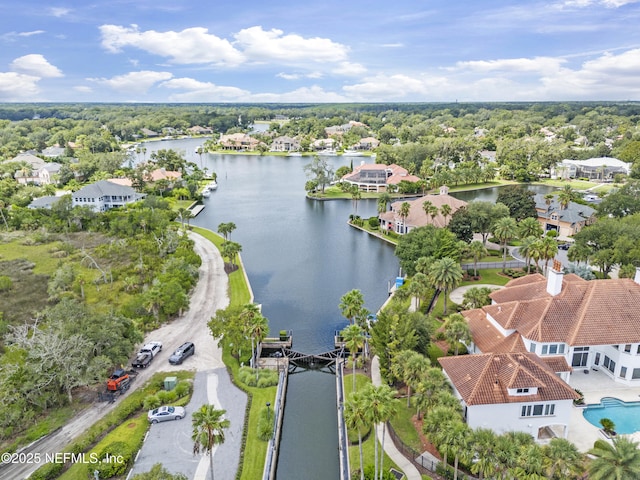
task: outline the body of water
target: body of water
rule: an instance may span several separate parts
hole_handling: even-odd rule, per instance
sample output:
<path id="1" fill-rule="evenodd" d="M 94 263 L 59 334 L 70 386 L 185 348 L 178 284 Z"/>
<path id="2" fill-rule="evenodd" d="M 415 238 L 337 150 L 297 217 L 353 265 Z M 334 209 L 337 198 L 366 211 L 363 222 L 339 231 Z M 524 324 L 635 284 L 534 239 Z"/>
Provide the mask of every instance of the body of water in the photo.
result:
<path id="1" fill-rule="evenodd" d="M 615 431 L 619 434 L 630 434 L 640 431 L 640 402 L 624 402 L 616 398 L 606 397 L 602 399 L 600 404 L 587 406 L 583 411 L 583 415 L 588 422 L 601 429 L 600 419 L 607 418 L 613 421 L 615 425 Z"/>
<path id="2" fill-rule="evenodd" d="M 149 158 L 151 153 L 160 149 L 172 149 L 182 153 L 187 160 L 217 174 L 218 187 L 205 202 L 206 208 L 190 223 L 216 231 L 219 223 L 234 222 L 237 227 L 229 237 L 242 246 L 241 254 L 255 297 L 269 321 L 270 334 L 276 336 L 281 329 L 293 330 L 293 349 L 307 353 L 319 353 L 333 349 L 334 333 L 348 325 L 338 306 L 342 295 L 353 289 L 362 290 L 368 310 L 375 312 L 387 298 L 389 282 L 394 281 L 400 267 L 391 245 L 347 225 L 349 214 L 357 214 L 365 218 L 377 214 L 376 199 L 361 200 L 356 204 L 349 200 L 315 201 L 305 198 L 304 186 L 307 179 L 303 168 L 312 158 L 275 156 L 195 154 L 195 149 L 205 141 L 201 138 L 144 143 L 146 152 L 137 159 Z M 321 480 L 339 477 L 335 380 L 333 375 L 316 371 L 305 371 L 290 376 L 277 472 L 279 479 Z M 466 201 L 477 200 L 496 201 L 498 188 L 452 194 Z M 329 157 L 334 169 L 350 163 L 351 158 Z M 537 193 L 550 191 L 545 187 L 533 187 Z"/>
<path id="3" fill-rule="evenodd" d="M 505 186 L 497 186 L 488 188 L 475 190 L 455 192 L 451 192 L 450 195 L 454 197 L 467 202 L 476 201 L 481 201 L 496 202 L 500 189 L 505 188 Z M 529 185 L 528 189 L 536 194 L 546 194 L 558 190 L 556 187 L 544 185 Z"/>
<path id="4" fill-rule="evenodd" d="M 190 223 L 216 231 L 219 223 L 232 222 L 238 226 L 229 237 L 242 246 L 241 254 L 255 297 L 269 321 L 270 334 L 276 336 L 281 329 L 293 330 L 293 348 L 306 353 L 319 353 L 333 349 L 334 332 L 348 325 L 338 306 L 342 295 L 353 289 L 361 289 L 368 309 L 375 312 L 388 297 L 388 285 L 396 276 L 399 268 L 393 246 L 347 225 L 349 215 L 353 213 L 366 217 L 376 214 L 376 200 L 361 200 L 355 205 L 349 200 L 319 202 L 305 199 L 304 185 L 307 179 L 303 167 L 312 159 L 298 157 L 203 154 L 201 159 L 194 151 L 203 139 L 145 143 L 147 160 L 152 151 L 170 148 L 184 153 L 186 159 L 217 173 L 218 188 L 205 201 L 206 208 Z M 290 376 L 277 472 L 278 479 L 313 479 L 339 478 L 335 376 L 317 371 L 304 371 Z M 349 158 L 329 158 L 335 169 L 350 162 Z"/>

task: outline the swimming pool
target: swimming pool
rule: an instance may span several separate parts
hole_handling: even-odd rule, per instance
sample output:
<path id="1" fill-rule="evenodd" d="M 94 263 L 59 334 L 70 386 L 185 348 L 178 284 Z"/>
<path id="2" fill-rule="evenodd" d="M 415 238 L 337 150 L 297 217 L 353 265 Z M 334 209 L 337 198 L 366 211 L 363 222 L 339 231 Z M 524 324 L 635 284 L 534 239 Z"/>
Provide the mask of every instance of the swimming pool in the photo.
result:
<path id="1" fill-rule="evenodd" d="M 585 419 L 595 426 L 601 428 L 599 421 L 603 418 L 607 418 L 613 421 L 615 425 L 615 431 L 620 434 L 629 434 L 640 431 L 640 402 L 624 402 L 616 398 L 610 397 L 605 397 L 601 399 L 601 403 L 587 406 L 583 412 Z"/>

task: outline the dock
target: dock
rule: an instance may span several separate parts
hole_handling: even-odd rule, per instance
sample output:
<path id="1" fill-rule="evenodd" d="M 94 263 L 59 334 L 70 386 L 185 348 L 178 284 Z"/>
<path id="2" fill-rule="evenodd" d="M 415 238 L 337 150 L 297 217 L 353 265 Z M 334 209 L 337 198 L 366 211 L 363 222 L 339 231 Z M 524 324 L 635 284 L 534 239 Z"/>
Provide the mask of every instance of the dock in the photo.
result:
<path id="1" fill-rule="evenodd" d="M 205 208 L 205 205 L 201 204 L 197 204 L 199 205 L 196 205 L 191 208 L 190 209 L 192 216 L 195 217 Z"/>

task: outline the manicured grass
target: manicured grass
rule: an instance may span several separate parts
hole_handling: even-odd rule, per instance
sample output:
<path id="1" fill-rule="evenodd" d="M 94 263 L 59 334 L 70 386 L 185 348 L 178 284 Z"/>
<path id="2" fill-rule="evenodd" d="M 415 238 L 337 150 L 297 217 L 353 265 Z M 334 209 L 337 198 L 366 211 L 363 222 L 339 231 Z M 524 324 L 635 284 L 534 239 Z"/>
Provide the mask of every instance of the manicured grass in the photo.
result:
<path id="1" fill-rule="evenodd" d="M 597 186 L 599 182 L 576 180 L 548 179 L 543 179 L 533 183 L 538 184 L 551 186 L 555 187 L 562 188 L 566 185 L 570 185 L 573 190 L 585 190 Z"/>
<path id="2" fill-rule="evenodd" d="M 415 428 L 412 421 L 413 416 L 416 415 L 416 408 L 413 401 L 411 402 L 411 406 L 407 408 L 406 400 L 400 400 L 399 398 L 398 402 L 396 415 L 391 420 L 391 424 L 398 435 L 403 440 L 405 444 L 417 451 L 421 453 L 422 447 L 422 443 L 418 433 Z"/>
<path id="3" fill-rule="evenodd" d="M 133 449 L 140 445 L 149 425 L 145 411 L 138 415 L 129 419 L 116 428 L 107 435 L 87 453 L 85 457 L 89 462 L 93 454 L 97 459 L 103 450 L 109 445 L 114 442 L 122 442 L 127 444 Z M 91 477 L 93 470 L 92 465 L 87 463 L 73 463 L 70 468 L 59 477 L 60 480 L 85 480 Z"/>
<path id="4" fill-rule="evenodd" d="M 509 282 L 511 278 L 501 275 L 501 268 L 496 269 L 489 269 L 477 270 L 480 277 L 480 280 L 465 280 L 461 282 L 460 286 L 464 286 L 478 284 L 489 284 L 502 286 Z"/>
<path id="5" fill-rule="evenodd" d="M 243 264 L 240 264 L 238 269 L 229 275 L 229 289 L 230 305 L 244 305 L 252 301 L 252 296 L 248 286 L 245 280 Z M 221 236 L 210 230 L 198 227 L 192 227 L 193 231 L 210 240 L 219 250 L 224 240 Z"/>

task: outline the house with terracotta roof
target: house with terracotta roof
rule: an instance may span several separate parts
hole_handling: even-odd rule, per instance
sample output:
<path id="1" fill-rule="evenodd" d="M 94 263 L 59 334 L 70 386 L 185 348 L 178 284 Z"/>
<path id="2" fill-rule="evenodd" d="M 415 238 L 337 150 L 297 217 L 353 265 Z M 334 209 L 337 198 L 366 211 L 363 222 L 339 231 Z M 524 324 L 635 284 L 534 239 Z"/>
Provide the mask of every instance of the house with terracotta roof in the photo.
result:
<path id="1" fill-rule="evenodd" d="M 570 400 L 565 391 L 549 381 L 548 372 L 571 389 L 573 375 L 583 375 L 593 369 L 601 371 L 614 382 L 632 386 L 640 386 L 640 272 L 638 268 L 635 279 L 611 279 L 587 281 L 574 274 L 563 274 L 560 263 L 556 261 L 547 278 L 537 273 L 512 280 L 502 289 L 491 293 L 492 304 L 481 308 L 462 312 L 468 322 L 473 340 L 469 348 L 471 355 L 463 357 L 452 357 L 441 362 L 465 408 L 476 398 L 466 393 L 471 387 L 463 385 L 467 366 L 465 358 L 481 360 L 486 355 L 508 355 L 512 359 L 522 355 L 528 358 L 538 357 L 539 363 L 546 365 L 548 373 L 526 367 L 532 376 L 531 385 L 516 388 L 537 388 L 540 394 L 552 386 L 544 398 L 530 400 L 523 397 L 520 407 L 541 405 L 532 416 L 548 417 L 535 422 L 529 421 L 524 429 L 523 417 L 528 417 L 528 410 L 509 410 L 509 416 L 504 403 L 518 403 L 513 401 L 504 402 L 496 395 L 493 401 L 482 405 L 493 405 L 495 416 L 502 418 L 495 429 L 509 428 L 529 432 L 538 440 L 551 432 L 565 436 L 568 420 L 559 414 L 564 415 L 564 402 Z M 487 388 L 485 377 L 480 376 L 475 380 L 469 378 L 466 382 L 477 383 L 477 389 Z M 508 392 L 509 384 L 495 383 L 496 387 Z M 546 411 L 546 404 L 555 404 L 553 413 Z M 536 387 L 536 380 L 543 386 Z"/>
<path id="2" fill-rule="evenodd" d="M 582 228 L 595 222 L 595 209 L 588 206 L 573 202 L 569 202 L 567 206 L 562 206 L 559 201 L 557 195 L 552 198 L 546 198 L 541 194 L 536 194 L 534 198 L 538 221 L 545 232 L 551 230 L 557 230 L 559 239 L 566 239 L 579 232 Z"/>
<path id="3" fill-rule="evenodd" d="M 380 226 L 383 231 L 393 231 L 399 234 L 405 234 L 412 230 L 412 229 L 428 225 L 433 225 L 438 228 L 445 228 L 453 214 L 459 209 L 466 206 L 467 202 L 458 199 L 448 194 L 448 187 L 441 186 L 439 195 L 429 194 L 407 202 L 410 206 L 409 213 L 405 219 L 400 214 L 404 201 L 393 202 L 389 211 L 384 212 L 379 215 Z M 424 205 L 427 201 L 438 208 L 438 214 L 433 217 L 425 212 Z M 442 205 L 449 205 L 451 212 L 446 218 L 441 211 Z"/>
<path id="4" fill-rule="evenodd" d="M 454 393 L 461 401 L 465 420 L 470 428 L 488 428 L 499 434 L 511 431 L 520 431 L 529 433 L 536 439 L 551 438 L 555 436 L 567 437 L 573 400 L 579 397 L 575 390 L 555 375 L 554 370 L 541 358 L 534 353 L 516 352 L 514 353 L 491 353 L 450 357 L 442 357 L 438 359 L 454 389 Z"/>
<path id="5" fill-rule="evenodd" d="M 235 133 L 233 134 L 226 134 L 221 136 L 218 143 L 224 150 L 238 150 L 236 151 L 255 150 L 261 142 L 260 141 L 244 133 Z"/>
<path id="6" fill-rule="evenodd" d="M 274 138 L 271 146 L 270 151 L 275 152 L 292 152 L 299 151 L 301 146 L 300 144 L 300 140 L 296 138 L 287 136 L 279 136 Z"/>
<path id="7" fill-rule="evenodd" d="M 414 183 L 420 181 L 419 177 L 409 174 L 406 169 L 395 164 L 388 165 L 382 164 L 368 164 L 363 161 L 360 165 L 355 167 L 351 173 L 344 175 L 341 179 L 342 182 L 346 182 L 358 186 L 361 191 L 368 192 L 384 192 L 397 185 L 402 181 L 405 181 Z"/>

